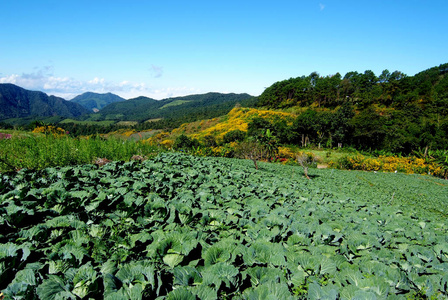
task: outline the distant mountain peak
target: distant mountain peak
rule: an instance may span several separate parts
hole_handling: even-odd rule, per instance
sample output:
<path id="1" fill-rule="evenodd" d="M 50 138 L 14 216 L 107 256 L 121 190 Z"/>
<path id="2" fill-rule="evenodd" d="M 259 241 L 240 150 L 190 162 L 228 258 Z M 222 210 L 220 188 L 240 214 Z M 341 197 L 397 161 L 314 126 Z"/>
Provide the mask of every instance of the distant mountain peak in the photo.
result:
<path id="1" fill-rule="evenodd" d="M 102 93 L 86 92 L 76 97 L 71 100 L 71 101 L 79 104 L 86 108 L 90 111 L 97 112 L 106 106 L 112 103 L 125 101 L 127 100 L 119 96 L 111 93 Z"/>
<path id="2" fill-rule="evenodd" d="M 77 103 L 73 103 L 62 98 L 54 96 L 49 96 L 43 92 L 27 90 L 13 84 L 0 84 L 0 120 L 3 120 L 13 118 L 21 118 L 33 116 L 40 117 L 58 116 L 67 117 L 77 117 L 88 112 L 89 111 Z"/>

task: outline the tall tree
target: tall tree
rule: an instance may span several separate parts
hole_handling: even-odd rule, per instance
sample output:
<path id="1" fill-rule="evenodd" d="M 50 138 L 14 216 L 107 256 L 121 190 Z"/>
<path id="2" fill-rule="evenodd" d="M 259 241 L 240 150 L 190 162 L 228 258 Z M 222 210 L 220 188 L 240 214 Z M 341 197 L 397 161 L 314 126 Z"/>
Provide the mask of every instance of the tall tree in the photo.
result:
<path id="1" fill-rule="evenodd" d="M 350 103 L 346 103 L 337 110 L 333 116 L 332 125 L 332 133 L 333 131 L 332 137 L 337 144 L 340 145 L 350 144 L 353 131 L 353 127 L 350 121 L 355 115 L 353 107 Z"/>

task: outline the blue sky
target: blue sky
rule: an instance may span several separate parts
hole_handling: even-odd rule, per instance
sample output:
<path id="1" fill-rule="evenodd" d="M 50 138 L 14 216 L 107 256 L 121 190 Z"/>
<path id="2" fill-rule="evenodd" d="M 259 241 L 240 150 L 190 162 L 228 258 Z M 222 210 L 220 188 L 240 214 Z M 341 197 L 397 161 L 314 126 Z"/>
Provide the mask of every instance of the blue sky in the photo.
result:
<path id="1" fill-rule="evenodd" d="M 0 0 L 0 83 L 13 83 L 28 89 L 42 91 L 68 99 L 87 91 L 103 93 L 111 92 L 127 98 L 143 95 L 157 99 L 185 95 L 212 92 L 261 94 L 265 88 L 277 81 L 309 74 L 314 71 L 324 76 L 339 72 L 343 76 L 346 72 L 372 70 L 378 75 L 385 69 L 401 71 L 409 76 L 448 61 L 448 0 L 364 1 L 341 0 L 249 1 L 182 1 L 104 0 L 50 1 Z"/>

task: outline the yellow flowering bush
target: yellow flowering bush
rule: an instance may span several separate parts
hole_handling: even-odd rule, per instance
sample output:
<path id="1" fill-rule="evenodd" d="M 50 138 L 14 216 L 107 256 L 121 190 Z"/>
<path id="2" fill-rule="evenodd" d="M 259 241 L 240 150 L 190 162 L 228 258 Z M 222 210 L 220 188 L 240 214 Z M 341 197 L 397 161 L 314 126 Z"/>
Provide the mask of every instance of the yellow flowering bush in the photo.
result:
<path id="1" fill-rule="evenodd" d="M 328 168 L 338 168 L 339 165 L 338 162 L 332 160 L 330 161 L 329 161 L 327 165 L 328 165 Z"/>
<path id="2" fill-rule="evenodd" d="M 197 156 L 203 156 L 224 157 L 234 157 L 234 148 L 230 146 L 226 146 L 208 147 L 202 147 L 200 146 L 189 151 L 189 154 Z"/>
<path id="3" fill-rule="evenodd" d="M 378 160 L 372 158 L 368 158 L 364 160 L 363 167 L 366 169 L 376 171 L 380 170 L 382 166 L 382 162 Z"/>
<path id="4" fill-rule="evenodd" d="M 32 132 L 35 133 L 51 134 L 54 136 L 63 136 L 67 134 L 67 132 L 63 129 L 62 128 L 51 125 L 45 125 L 43 126 L 39 126 L 35 128 Z"/>
<path id="5" fill-rule="evenodd" d="M 212 150 L 213 156 L 220 157 L 233 157 L 234 155 L 234 147 L 223 146 L 219 146 L 217 147 L 212 147 Z"/>
<path id="6" fill-rule="evenodd" d="M 214 156 L 211 147 L 196 147 L 198 148 L 193 148 L 193 149 L 190 153 L 195 156 L 199 156 L 203 157 L 208 156 Z"/>
<path id="7" fill-rule="evenodd" d="M 292 119 L 294 115 L 289 113 L 271 111 L 269 110 L 260 110 L 253 108 L 246 108 L 236 107 L 231 110 L 228 114 L 225 119 L 221 122 L 202 131 L 191 136 L 193 138 L 201 139 L 202 137 L 207 135 L 211 135 L 215 136 L 218 141 L 222 141 L 225 134 L 231 131 L 236 130 L 247 132 L 249 122 L 253 119 L 257 117 L 267 118 L 269 119 L 277 117 L 282 118 Z M 184 123 L 179 129 L 181 132 Z"/>
<path id="8" fill-rule="evenodd" d="M 137 132 L 134 130 L 129 130 L 125 131 L 121 134 L 127 137 L 129 137 L 135 133 Z"/>
<path id="9" fill-rule="evenodd" d="M 329 167 L 337 167 L 345 169 L 372 171 L 401 172 L 411 174 L 430 174 L 441 177 L 443 172 L 442 168 L 435 163 L 431 162 L 427 162 L 423 159 L 414 156 L 410 157 L 380 156 L 376 158 L 366 157 L 359 154 L 358 155 L 346 156 L 340 159 L 339 164 L 332 162 L 329 163 Z"/>
<path id="10" fill-rule="evenodd" d="M 321 160 L 313 153 L 308 151 L 295 151 L 288 147 L 279 147 L 278 151 L 278 155 L 279 161 L 285 164 L 290 163 L 297 163 L 297 158 L 301 156 L 305 155 L 313 160 L 316 164 L 313 164 L 312 167 L 313 167 L 317 166 L 317 162 Z"/>
<path id="11" fill-rule="evenodd" d="M 161 146 L 165 148 L 170 149 L 172 148 L 174 144 L 174 140 L 168 139 L 162 141 L 158 144 Z"/>
<path id="12" fill-rule="evenodd" d="M 279 157 L 282 158 L 291 159 L 295 159 L 296 155 L 290 148 L 284 147 L 279 147 L 278 152 Z"/>
<path id="13" fill-rule="evenodd" d="M 159 133 L 154 135 L 147 139 L 143 141 L 143 143 L 147 143 L 151 145 L 158 146 L 162 146 L 169 149 L 173 146 L 174 142 L 174 140 L 167 138 L 171 135 L 170 134 L 169 132 L 161 132 Z"/>

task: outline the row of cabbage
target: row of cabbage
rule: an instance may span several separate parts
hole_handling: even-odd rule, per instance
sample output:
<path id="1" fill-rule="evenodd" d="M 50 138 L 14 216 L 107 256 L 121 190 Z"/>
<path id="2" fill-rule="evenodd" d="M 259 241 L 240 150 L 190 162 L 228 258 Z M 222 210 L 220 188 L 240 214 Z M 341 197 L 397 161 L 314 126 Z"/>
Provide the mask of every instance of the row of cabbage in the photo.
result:
<path id="1" fill-rule="evenodd" d="M 448 297 L 448 228 L 445 222 L 420 217 L 414 212 L 393 204 L 383 205 L 365 199 L 344 197 L 313 186 L 312 181 L 301 178 L 299 168 L 288 167 L 282 176 L 266 169 L 255 170 L 250 164 L 241 164 L 236 160 L 218 160 L 165 152 L 152 160 L 141 162 L 113 162 L 101 167 L 94 165 L 47 169 L 37 172 L 22 170 L 18 173 L 2 174 L 0 184 L 0 289 L 6 299 L 214 299 L 402 299 L 419 296 L 441 298 Z"/>

